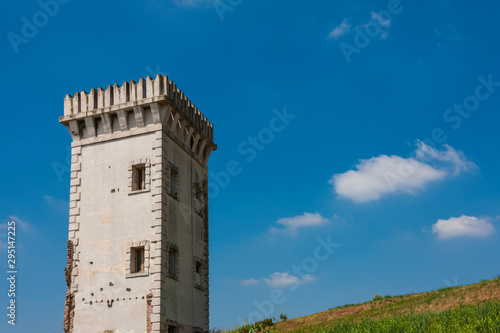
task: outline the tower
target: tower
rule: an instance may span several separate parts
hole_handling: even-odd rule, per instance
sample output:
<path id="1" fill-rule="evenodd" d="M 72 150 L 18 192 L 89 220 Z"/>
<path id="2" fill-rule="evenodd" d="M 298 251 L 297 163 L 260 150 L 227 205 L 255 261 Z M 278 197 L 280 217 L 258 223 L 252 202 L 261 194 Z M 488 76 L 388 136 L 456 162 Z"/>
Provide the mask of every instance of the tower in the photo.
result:
<path id="1" fill-rule="evenodd" d="M 209 328 L 208 250 L 208 158 L 216 146 L 213 141 L 213 126 L 166 76 L 158 75 L 154 79 L 150 77 L 117 85 L 101 88 L 66 96 L 64 102 L 64 114 L 59 121 L 68 128 L 72 138 L 68 252 L 68 260 L 65 272 L 68 287 L 64 315 L 64 332 L 79 333 L 207 332 Z"/>

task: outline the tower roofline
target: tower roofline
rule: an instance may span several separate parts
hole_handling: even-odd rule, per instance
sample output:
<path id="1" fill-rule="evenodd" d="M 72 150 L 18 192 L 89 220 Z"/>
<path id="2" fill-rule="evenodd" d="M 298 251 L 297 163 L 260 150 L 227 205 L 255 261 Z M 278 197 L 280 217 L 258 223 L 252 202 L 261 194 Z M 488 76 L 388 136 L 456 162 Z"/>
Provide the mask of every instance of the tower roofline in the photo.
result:
<path id="1" fill-rule="evenodd" d="M 98 117 L 105 113 L 114 113 L 120 110 L 127 110 L 135 107 L 149 105 L 156 102 L 165 102 L 176 109 L 187 120 L 212 144 L 214 140 L 213 125 L 184 94 L 167 76 L 158 74 L 154 79 L 149 76 L 146 79 L 142 78 L 136 83 L 135 81 L 125 82 L 120 86 L 117 84 L 109 85 L 105 91 L 103 88 L 91 89 L 89 93 L 85 91 L 75 93 L 74 96 L 66 95 L 64 102 L 64 116 L 60 117 L 59 121 L 66 125 L 73 120 L 84 119 L 90 117 Z"/>

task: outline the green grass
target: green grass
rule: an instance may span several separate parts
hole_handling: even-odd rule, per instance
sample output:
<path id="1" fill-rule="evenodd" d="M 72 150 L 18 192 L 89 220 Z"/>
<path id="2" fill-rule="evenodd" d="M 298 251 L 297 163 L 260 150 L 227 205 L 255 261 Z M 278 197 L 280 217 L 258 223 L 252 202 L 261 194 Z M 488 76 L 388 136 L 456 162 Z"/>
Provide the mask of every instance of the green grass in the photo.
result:
<path id="1" fill-rule="evenodd" d="M 270 319 L 253 324 L 243 326 L 231 331 L 233 333 L 279 333 L 282 329 L 290 332 L 305 333 L 349 333 L 392 332 L 400 333 L 413 332 L 431 333 L 438 332 L 496 332 L 500 333 L 500 301 L 491 294 L 491 298 L 485 304 L 485 299 L 494 291 L 498 291 L 500 287 L 500 274 L 496 278 L 465 286 L 453 286 L 425 293 L 410 294 L 395 296 L 382 296 L 377 294 L 371 301 L 359 304 L 347 304 L 330 309 L 325 312 L 311 315 L 298 320 L 291 319 L 286 322 L 280 323 Z M 360 310 L 344 311 L 344 316 L 337 317 L 329 315 L 347 308 L 358 307 Z"/>
<path id="2" fill-rule="evenodd" d="M 378 319 L 369 319 L 363 318 L 357 321 L 352 320 L 347 320 L 330 326 L 326 324 L 316 325 L 300 328 L 293 331 L 299 333 L 307 333 L 311 332 L 326 333 L 362 333 L 377 332 L 426 333 L 447 333 L 494 332 L 500 332 L 500 302 L 492 302 L 477 306 L 464 306 L 450 310 L 434 313 L 423 313 L 392 317 L 386 317 Z"/>

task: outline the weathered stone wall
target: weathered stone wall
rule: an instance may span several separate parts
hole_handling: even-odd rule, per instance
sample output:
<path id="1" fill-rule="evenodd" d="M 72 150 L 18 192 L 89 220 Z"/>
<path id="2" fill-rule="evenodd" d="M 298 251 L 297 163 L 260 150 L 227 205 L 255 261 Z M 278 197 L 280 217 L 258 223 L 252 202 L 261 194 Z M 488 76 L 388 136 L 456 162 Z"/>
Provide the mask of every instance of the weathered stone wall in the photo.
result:
<path id="1" fill-rule="evenodd" d="M 68 289 L 66 295 L 64 311 L 63 329 L 65 333 L 73 333 L 73 327 L 74 309 L 75 305 L 74 300 L 74 296 L 71 290 L 71 283 L 72 283 L 71 279 L 73 264 L 73 244 L 72 240 L 68 240 L 67 249 L 67 264 L 65 270 L 65 278 Z"/>
<path id="2" fill-rule="evenodd" d="M 164 133 L 165 141 L 165 153 L 163 162 L 168 168 L 177 167 L 179 171 L 179 192 L 177 196 L 170 195 L 170 185 L 172 181 L 167 170 L 167 186 L 164 190 L 164 214 L 166 221 L 166 236 L 167 246 L 172 245 L 178 247 L 179 255 L 178 279 L 170 277 L 166 274 L 162 288 L 165 295 L 165 300 L 172 300 L 164 302 L 166 312 L 161 321 L 174 321 L 181 325 L 204 328 L 208 331 L 208 227 L 205 223 L 207 218 L 204 210 L 197 210 L 199 205 L 205 206 L 207 198 L 202 196 L 201 200 L 197 199 L 196 192 L 193 188 L 199 187 L 203 192 L 203 184 L 207 178 L 207 171 L 205 167 L 193 159 Z M 201 264 L 200 273 L 196 272 L 196 261 Z M 191 302 L 184 302 L 187 298 Z"/>
<path id="3" fill-rule="evenodd" d="M 132 175 L 129 169 L 130 163 L 141 162 L 146 165 L 152 158 L 155 133 L 151 133 L 83 146 L 81 152 L 81 177 L 80 188 L 82 193 L 79 206 L 80 210 L 79 245 L 75 248 L 79 256 L 78 271 L 75 281 L 78 285 L 75 302 L 75 333 L 91 332 L 97 328 L 104 330 L 114 330 L 118 329 L 122 332 L 146 332 L 146 296 L 150 293 L 153 280 L 151 272 L 150 249 L 154 231 L 150 224 L 154 217 L 151 190 L 133 191 L 129 186 Z M 131 268 L 132 249 L 140 246 L 145 248 L 144 273 L 134 274 Z"/>

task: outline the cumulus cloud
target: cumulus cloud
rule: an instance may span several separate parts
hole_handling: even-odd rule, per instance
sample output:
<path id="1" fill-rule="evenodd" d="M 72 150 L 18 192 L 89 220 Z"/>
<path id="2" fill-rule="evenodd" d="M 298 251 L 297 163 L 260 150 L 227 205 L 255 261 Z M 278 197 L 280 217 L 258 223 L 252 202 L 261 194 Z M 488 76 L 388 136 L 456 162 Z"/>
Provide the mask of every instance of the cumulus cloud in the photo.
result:
<path id="1" fill-rule="evenodd" d="M 480 218 L 462 215 L 461 217 L 453 217 L 447 220 L 438 219 L 437 223 L 432 226 L 432 232 L 440 239 L 447 239 L 466 236 L 483 238 L 492 234 L 495 230 L 492 224 L 483 219 Z"/>
<path id="2" fill-rule="evenodd" d="M 309 213 L 305 213 L 301 215 L 289 218 L 282 218 L 275 222 L 285 228 L 280 228 L 272 227 L 269 232 L 275 233 L 284 232 L 294 236 L 298 236 L 298 229 L 321 225 L 330 221 L 323 217 L 318 213 L 313 214 Z"/>
<path id="3" fill-rule="evenodd" d="M 260 281 L 256 279 L 251 278 L 251 279 L 242 280 L 240 284 L 243 286 L 251 286 L 255 285 L 260 284 Z"/>
<path id="4" fill-rule="evenodd" d="M 358 203 L 362 203 L 380 199 L 384 195 L 401 193 L 416 194 L 419 190 L 423 190 L 428 184 L 478 168 L 477 166 L 466 158 L 463 153 L 454 149 L 448 145 L 444 145 L 444 150 L 440 151 L 418 140 L 415 157 L 405 158 L 393 155 L 392 156 L 382 155 L 365 160 L 360 160 L 353 170 L 334 175 L 329 182 L 339 196 L 346 198 Z"/>
<path id="5" fill-rule="evenodd" d="M 295 275 L 290 274 L 285 272 L 286 273 L 275 272 L 268 278 L 264 278 L 263 281 L 269 286 L 273 288 L 284 288 L 293 286 L 297 285 L 310 283 L 315 281 L 316 279 L 312 276 L 308 274 L 303 277 L 302 279 Z"/>
<path id="6" fill-rule="evenodd" d="M 351 27 L 348 22 L 347 19 L 343 19 L 345 20 L 338 25 L 330 32 L 329 37 L 334 39 L 338 39 L 339 38 L 346 34 L 348 32 L 349 32 Z"/>

